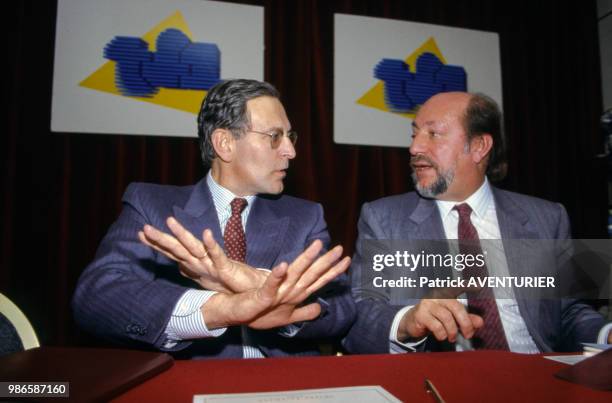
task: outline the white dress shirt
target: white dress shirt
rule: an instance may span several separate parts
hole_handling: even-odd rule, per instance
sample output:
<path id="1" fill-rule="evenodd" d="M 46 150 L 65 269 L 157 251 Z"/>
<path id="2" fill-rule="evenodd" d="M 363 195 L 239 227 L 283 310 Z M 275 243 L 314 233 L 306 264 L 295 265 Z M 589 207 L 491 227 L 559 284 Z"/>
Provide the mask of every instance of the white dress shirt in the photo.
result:
<path id="1" fill-rule="evenodd" d="M 472 209 L 471 221 L 478 233 L 479 239 L 484 240 L 500 240 L 501 236 L 492 191 L 487 179 L 485 180 L 479 189 L 464 201 L 460 202 L 454 202 L 435 200 L 441 216 L 446 239 L 458 239 L 458 225 L 459 219 L 457 211 L 453 209 L 456 204 L 467 203 Z M 511 289 L 506 289 L 503 296 L 508 298 L 495 298 L 510 351 L 522 353 L 539 353 L 539 350 L 533 340 L 519 311 L 519 307 Z M 413 306 L 407 306 L 397 313 L 391 328 L 390 341 L 390 349 L 392 353 L 404 352 L 408 350 L 413 351 L 424 342 L 426 337 L 414 343 L 402 343 L 397 340 L 397 330 L 402 317 Z M 508 269 L 502 244 L 498 241 L 499 253 L 494 254 L 488 253 L 485 258 L 490 276 L 508 276 Z M 456 347 L 457 351 L 472 350 L 470 340 L 463 338 L 460 333 L 457 338 Z M 467 298 L 459 298 L 460 302 L 467 306 Z M 493 265 L 491 259 L 495 259 Z"/>

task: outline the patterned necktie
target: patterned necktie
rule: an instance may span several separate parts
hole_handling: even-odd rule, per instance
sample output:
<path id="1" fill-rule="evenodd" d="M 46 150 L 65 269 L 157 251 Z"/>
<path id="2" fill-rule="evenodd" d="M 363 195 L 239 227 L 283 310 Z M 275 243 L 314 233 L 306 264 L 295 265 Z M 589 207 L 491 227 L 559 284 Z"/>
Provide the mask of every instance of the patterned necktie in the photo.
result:
<path id="1" fill-rule="evenodd" d="M 246 242 L 245 233 L 242 224 L 241 214 L 248 203 L 246 199 L 242 198 L 234 198 L 230 204 L 231 208 L 231 215 L 226 225 L 224 235 L 224 243 L 227 256 L 231 259 L 242 262 L 246 262 Z M 263 358 L 264 356 L 252 339 L 249 334 L 249 330 L 247 326 L 242 325 L 229 328 L 229 332 L 235 332 L 237 338 L 241 339 L 243 355 L 244 358 Z"/>
<path id="2" fill-rule="evenodd" d="M 472 340 L 473 347 L 479 349 L 502 350 L 509 350 L 508 344 L 505 335 L 492 289 L 487 286 L 476 291 L 472 291 L 468 292 L 468 309 L 470 313 L 480 315 L 484 321 L 483 327 L 478 330 Z M 459 215 L 458 233 L 459 245 L 461 253 L 475 255 L 482 254 L 482 251 L 477 231 L 472 223 L 470 218 L 472 210 L 468 204 L 464 203 L 453 207 L 457 211 Z M 464 279 L 488 277 L 488 271 L 486 265 L 481 266 L 483 267 L 474 266 L 462 271 Z"/>
<path id="3" fill-rule="evenodd" d="M 227 256 L 231 259 L 242 262 L 246 262 L 246 242 L 245 233 L 242 224 L 241 214 L 248 203 L 246 199 L 242 198 L 234 198 L 230 204 L 231 208 L 231 215 L 226 225 L 224 235 L 224 243 Z"/>

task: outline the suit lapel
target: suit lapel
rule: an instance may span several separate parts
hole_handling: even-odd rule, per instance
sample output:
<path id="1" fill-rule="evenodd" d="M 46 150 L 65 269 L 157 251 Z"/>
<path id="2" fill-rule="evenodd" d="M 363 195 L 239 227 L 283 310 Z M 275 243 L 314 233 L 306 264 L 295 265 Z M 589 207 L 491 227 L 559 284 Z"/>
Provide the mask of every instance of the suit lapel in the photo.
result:
<path id="1" fill-rule="evenodd" d="M 449 247 L 440 212 L 434 200 L 419 197 L 418 204 L 410 216 L 410 219 L 414 224 L 411 235 L 417 239 L 428 240 L 427 244 L 423 246 L 431 253 L 445 254 L 449 252 Z M 438 341 L 434 338 L 430 337 L 427 342 L 426 349 L 434 351 L 453 351 L 455 347 L 448 342 L 442 342 Z M 453 277 L 453 269 L 449 267 L 439 267 L 432 270 L 427 270 L 425 275 L 431 279 Z M 421 299 L 425 296 L 421 294 Z"/>
<path id="2" fill-rule="evenodd" d="M 419 197 L 417 205 L 409 217 L 410 222 L 405 230 L 406 234 L 402 234 L 402 239 L 411 240 L 424 240 L 425 243 L 418 245 L 410 245 L 417 250 L 426 250 L 430 253 L 439 254 L 443 255 L 449 252 L 449 247 L 441 217 L 439 210 L 434 200 Z M 425 275 L 431 279 L 442 278 L 453 275 L 451 267 L 439 267 L 433 270 L 426 270 Z"/>
<path id="3" fill-rule="evenodd" d="M 275 211 L 270 206 L 271 202 L 266 199 L 257 197 L 250 211 L 246 228 L 247 254 L 247 263 L 255 267 L 271 268 L 279 254 L 282 246 L 282 240 L 289 226 L 289 217 L 278 217 Z M 193 191 L 184 207 L 177 206 L 173 207 L 175 218 L 197 238 L 201 239 L 204 229 L 211 229 L 215 239 L 224 249 L 224 243 L 219 221 L 212 196 L 204 178 L 195 185 Z"/>
<path id="4" fill-rule="evenodd" d="M 412 221 L 413 225 L 405 226 L 402 231 L 406 231 L 402 239 L 423 239 L 440 240 L 446 238 L 440 214 L 434 200 L 430 199 L 426 199 L 418 196 L 417 206 L 410 215 L 409 218 Z"/>
<path id="5" fill-rule="evenodd" d="M 495 202 L 498 221 L 502 239 L 534 239 L 538 238 L 537 233 L 532 227 L 528 217 L 520 207 L 507 197 L 505 197 L 499 189 L 492 187 L 492 190 Z"/>
<path id="6" fill-rule="evenodd" d="M 201 239 L 203 231 L 208 228 L 212 231 L 215 239 L 223 248 L 224 244 L 219 221 L 209 188 L 208 187 L 204 178 L 194 186 L 193 192 L 184 207 L 174 206 L 173 209 L 176 219 L 198 239 Z"/>
<path id="7" fill-rule="evenodd" d="M 539 261 L 533 257 L 534 249 L 532 243 L 527 240 L 538 239 L 538 234 L 525 212 L 514 202 L 503 194 L 499 189 L 492 187 L 494 197 L 496 205 L 496 210 L 499 227 L 510 276 L 524 276 L 535 275 L 538 271 L 532 265 Z M 533 296 L 529 297 L 523 289 L 514 288 L 514 292 L 521 316 L 535 343 L 542 352 L 550 350 L 539 331 L 541 325 L 540 310 L 540 305 Z"/>
<path id="8" fill-rule="evenodd" d="M 529 253 L 532 242 L 527 240 L 538 239 L 537 233 L 525 212 L 519 206 L 506 196 L 499 190 L 493 187 L 492 189 L 496 206 L 496 212 L 501 236 L 507 261 L 509 274 L 521 276 L 526 275 L 534 275 L 530 266 L 534 264 L 531 254 Z"/>
<path id="9" fill-rule="evenodd" d="M 289 217 L 279 217 L 270 204 L 274 203 L 266 198 L 257 197 L 254 202 L 249 215 L 246 228 L 247 254 L 247 263 L 255 267 L 262 268 L 272 268 L 281 251 L 282 241 L 287 231 L 290 221 Z"/>

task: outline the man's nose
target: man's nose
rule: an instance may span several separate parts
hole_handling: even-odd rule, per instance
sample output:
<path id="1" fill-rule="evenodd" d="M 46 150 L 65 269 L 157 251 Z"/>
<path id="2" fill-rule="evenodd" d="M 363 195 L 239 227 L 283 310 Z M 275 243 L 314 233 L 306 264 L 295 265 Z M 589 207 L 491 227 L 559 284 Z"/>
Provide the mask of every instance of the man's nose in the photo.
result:
<path id="1" fill-rule="evenodd" d="M 283 138 L 279 147 L 280 149 L 279 150 L 282 156 L 288 159 L 292 159 L 296 157 L 296 152 L 294 144 L 291 141 L 288 136 L 283 136 Z"/>
<path id="2" fill-rule="evenodd" d="M 412 141 L 409 150 L 410 150 L 410 154 L 414 156 L 418 154 L 425 153 L 427 147 L 426 146 L 426 142 L 424 136 L 418 133 L 417 133 L 412 136 Z"/>

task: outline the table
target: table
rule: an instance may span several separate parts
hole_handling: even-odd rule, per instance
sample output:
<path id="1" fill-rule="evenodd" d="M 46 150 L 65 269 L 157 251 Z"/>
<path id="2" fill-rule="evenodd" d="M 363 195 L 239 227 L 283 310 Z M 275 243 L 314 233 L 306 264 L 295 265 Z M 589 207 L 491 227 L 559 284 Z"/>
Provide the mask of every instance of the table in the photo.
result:
<path id="1" fill-rule="evenodd" d="M 148 380 L 116 398 L 113 402 L 191 402 L 194 394 L 255 392 L 366 385 L 380 385 L 402 401 L 433 402 L 433 398 L 424 391 L 424 378 L 430 379 L 447 402 L 612 402 L 612 392 L 599 391 L 558 379 L 552 375 L 567 365 L 547 360 L 541 355 L 530 355 L 493 351 L 470 351 L 472 352 L 418 353 L 395 355 L 370 355 L 278 358 L 243 360 L 206 360 L 176 361 L 172 368 Z"/>

